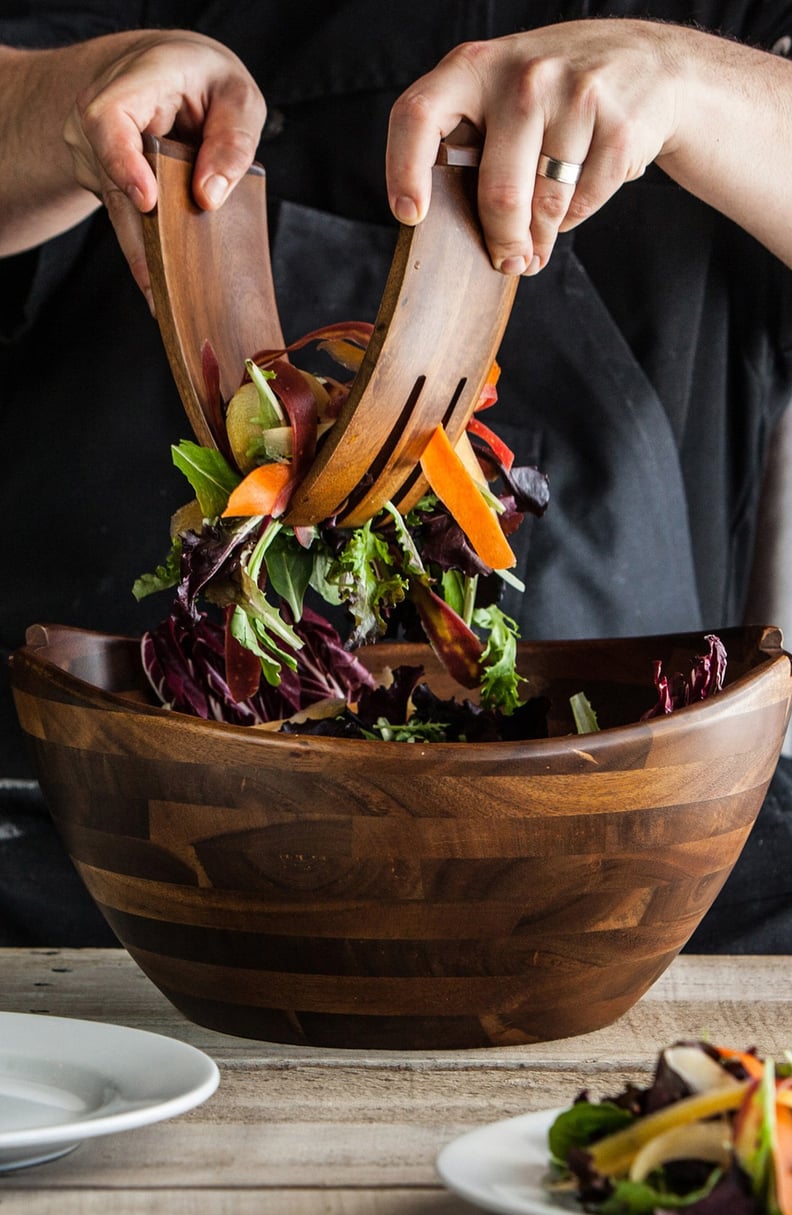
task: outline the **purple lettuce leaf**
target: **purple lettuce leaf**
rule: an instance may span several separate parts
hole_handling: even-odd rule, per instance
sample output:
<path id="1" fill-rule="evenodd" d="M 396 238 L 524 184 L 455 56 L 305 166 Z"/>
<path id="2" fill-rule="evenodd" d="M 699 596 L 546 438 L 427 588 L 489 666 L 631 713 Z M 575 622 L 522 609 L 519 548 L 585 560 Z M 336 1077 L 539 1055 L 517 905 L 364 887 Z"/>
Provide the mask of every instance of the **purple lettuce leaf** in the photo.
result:
<path id="1" fill-rule="evenodd" d="M 457 569 L 467 576 L 487 575 L 490 571 L 488 566 L 478 557 L 464 533 L 445 507 L 438 503 L 434 509 L 414 511 L 415 524 L 411 529 L 416 535 L 416 540 L 424 562 L 433 564 L 442 570 Z"/>
<path id="2" fill-rule="evenodd" d="M 236 725 L 251 725 L 285 718 L 324 698 L 356 698 L 364 687 L 373 686 L 374 680 L 361 662 L 345 650 L 339 635 L 326 620 L 309 610 L 294 628 L 305 644 L 296 654 L 297 671 L 283 667 L 280 684 L 275 688 L 262 680 L 257 693 L 244 701 L 234 701 L 226 676 L 224 627 L 206 614 L 186 611 L 177 599 L 169 616 L 155 628 L 144 634 L 141 643 L 141 654 L 144 670 L 158 698 L 173 709 L 209 720 L 225 721 Z"/>
<path id="3" fill-rule="evenodd" d="M 726 649 L 717 635 L 709 634 L 704 638 L 708 644 L 708 653 L 695 657 L 690 674 L 686 676 L 679 672 L 668 675 L 664 672 L 662 662 L 658 659 L 653 665 L 653 680 L 658 696 L 657 703 L 643 714 L 641 721 L 669 714 L 675 710 L 700 701 L 721 691 L 723 687 L 727 662 Z"/>
<path id="4" fill-rule="evenodd" d="M 364 690 L 376 687 L 376 681 L 360 660 L 348 650 L 336 629 L 323 616 L 305 606 L 299 622 L 290 621 L 294 630 L 303 642 L 303 648 L 297 652 L 297 671 L 292 674 L 299 683 L 302 703 L 297 707 L 304 708 L 320 699 L 341 697 L 355 702 Z M 284 606 L 281 613 L 289 620 L 288 609 Z"/>
<path id="5" fill-rule="evenodd" d="M 363 725 L 368 727 L 373 726 L 382 718 L 394 725 L 403 724 L 407 721 L 410 699 L 416 684 L 425 671 L 422 666 L 412 666 L 402 665 L 392 670 L 392 679 L 389 686 L 374 684 L 370 687 L 362 690 L 358 700 L 356 716 Z"/>
<path id="6" fill-rule="evenodd" d="M 223 578 L 230 579 L 239 568 L 243 551 L 251 540 L 256 538 L 262 526 L 261 521 L 255 518 L 245 518 L 231 525 L 227 523 L 205 523 L 200 533 L 189 530 L 181 533 L 182 553 L 178 596 L 185 608 L 191 608 L 197 597 L 210 581 L 222 574 Z"/>
<path id="7" fill-rule="evenodd" d="M 470 436 L 473 447 L 489 478 L 500 477 L 505 493 L 501 497 L 512 496 L 517 510 L 540 517 L 545 513 L 550 499 L 549 478 L 535 466 L 525 465 L 508 468 L 495 456 L 491 449 L 474 436 Z"/>

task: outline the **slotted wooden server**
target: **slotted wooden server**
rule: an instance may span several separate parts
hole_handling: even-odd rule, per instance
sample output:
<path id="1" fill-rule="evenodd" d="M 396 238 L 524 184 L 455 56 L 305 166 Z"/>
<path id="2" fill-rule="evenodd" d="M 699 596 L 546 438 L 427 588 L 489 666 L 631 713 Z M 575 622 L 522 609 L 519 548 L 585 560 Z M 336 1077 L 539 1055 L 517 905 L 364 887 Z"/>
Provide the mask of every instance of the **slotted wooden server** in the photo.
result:
<path id="1" fill-rule="evenodd" d="M 454 443 L 465 428 L 482 391 L 510 316 L 517 280 L 494 271 L 484 245 L 476 213 L 477 150 L 443 145 L 433 170 L 432 201 L 426 218 L 416 227 L 401 227 L 369 346 L 338 421 L 326 437 L 309 472 L 293 493 L 286 522 L 305 525 L 336 516 L 341 524 L 355 527 L 377 513 L 388 500 L 406 511 L 426 489 L 418 460 L 434 428 L 441 423 Z M 285 346 L 272 276 L 266 210 L 266 177 L 263 167 L 254 165 L 219 211 L 201 211 L 191 197 L 194 150 L 178 142 L 148 137 L 145 149 L 158 179 L 158 205 L 143 224 L 158 321 L 174 378 L 196 437 L 202 444 L 224 446 L 205 383 L 202 354 L 208 342 L 218 359 L 222 399 L 227 401 L 242 381 L 245 359 L 262 349 Z"/>

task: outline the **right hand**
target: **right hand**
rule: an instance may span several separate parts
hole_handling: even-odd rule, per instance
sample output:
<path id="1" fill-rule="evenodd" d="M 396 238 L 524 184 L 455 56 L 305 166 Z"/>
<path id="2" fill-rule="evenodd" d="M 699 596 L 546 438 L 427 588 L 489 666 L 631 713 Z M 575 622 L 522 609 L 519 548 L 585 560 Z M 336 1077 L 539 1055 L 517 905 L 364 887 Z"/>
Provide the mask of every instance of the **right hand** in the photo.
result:
<path id="1" fill-rule="evenodd" d="M 562 23 L 457 47 L 401 95 L 391 111 L 387 160 L 388 189 L 393 212 L 403 223 L 416 223 L 426 214 L 431 188 L 431 172 L 440 139 L 455 131 L 462 120 L 478 132 L 482 148 L 478 184 L 479 214 L 493 265 L 507 274 L 535 273 L 546 265 L 557 235 L 595 213 L 626 181 L 633 181 L 674 139 L 680 84 L 675 67 L 694 35 L 688 30 L 643 20 L 600 18 Z M 583 168 L 577 186 L 543 178 L 538 170 L 541 153 Z"/>
<path id="2" fill-rule="evenodd" d="M 64 126 L 64 137 L 71 153 L 76 181 L 103 201 L 134 277 L 152 307 L 151 290 L 143 243 L 140 213 L 152 210 L 157 202 L 156 179 L 142 151 L 142 133 L 200 141 L 193 178 L 193 195 L 198 206 L 210 210 L 218 208 L 249 167 L 255 155 L 267 110 L 259 88 L 240 60 L 225 46 L 200 34 L 183 31 L 146 31 L 125 37 L 120 47 L 116 35 L 105 40 L 112 53 L 92 83 L 80 92 Z"/>

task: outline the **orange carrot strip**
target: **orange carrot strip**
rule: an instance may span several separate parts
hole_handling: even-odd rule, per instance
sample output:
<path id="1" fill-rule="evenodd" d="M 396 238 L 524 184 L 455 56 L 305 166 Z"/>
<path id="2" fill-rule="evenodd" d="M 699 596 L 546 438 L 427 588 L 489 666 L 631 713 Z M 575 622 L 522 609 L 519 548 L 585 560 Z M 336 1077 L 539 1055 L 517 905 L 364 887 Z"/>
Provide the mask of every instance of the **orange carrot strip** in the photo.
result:
<path id="1" fill-rule="evenodd" d="M 792 1215 L 792 1110 L 785 1104 L 776 1104 L 776 1133 L 774 1149 L 774 1166 L 776 1197 L 781 1215 Z M 779 1088 L 789 1092 L 788 1081 L 782 1081 Z"/>
<path id="2" fill-rule="evenodd" d="M 755 1079 L 760 1080 L 763 1075 L 763 1064 L 761 1060 L 754 1055 L 747 1052 L 731 1048 L 718 1046 L 713 1047 L 724 1060 L 734 1060 L 740 1062 L 748 1075 Z"/>
<path id="3" fill-rule="evenodd" d="M 325 351 L 339 364 L 348 370 L 357 371 L 361 365 L 365 352 L 363 348 L 348 341 L 337 339 L 327 339 L 318 344 L 317 349 Z"/>
<path id="4" fill-rule="evenodd" d="M 231 493 L 222 517 L 265 516 L 277 516 L 283 513 L 287 506 L 293 483 L 292 470 L 289 464 L 276 462 L 259 466 L 252 470 Z"/>
<path id="5" fill-rule="evenodd" d="M 434 493 L 444 504 L 467 537 L 480 559 L 493 570 L 504 569 L 515 565 L 515 558 L 493 509 L 486 501 L 451 444 L 442 426 L 437 426 L 421 457 L 421 467 Z"/>

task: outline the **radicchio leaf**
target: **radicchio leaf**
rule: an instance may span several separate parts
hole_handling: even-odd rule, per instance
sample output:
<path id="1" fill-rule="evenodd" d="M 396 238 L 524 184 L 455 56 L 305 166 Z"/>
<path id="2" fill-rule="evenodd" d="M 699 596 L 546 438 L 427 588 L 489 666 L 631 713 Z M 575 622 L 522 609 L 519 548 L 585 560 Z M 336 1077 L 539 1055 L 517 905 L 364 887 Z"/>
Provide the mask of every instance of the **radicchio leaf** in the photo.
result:
<path id="1" fill-rule="evenodd" d="M 300 681 L 302 702 L 298 707 L 303 708 L 316 701 L 330 697 L 341 697 L 355 701 L 364 689 L 374 687 L 377 683 L 362 662 L 347 650 L 338 632 L 326 619 L 308 607 L 304 607 L 301 619 L 291 625 L 304 644 L 297 656 L 297 675 Z"/>
<path id="2" fill-rule="evenodd" d="M 461 686 L 471 688 L 478 686 L 481 676 L 481 661 L 483 646 L 478 638 L 457 613 L 426 585 L 414 580 L 410 589 L 410 596 L 419 614 L 424 630 L 433 649 L 449 673 Z"/>
<path id="3" fill-rule="evenodd" d="M 236 702 L 245 701 L 255 696 L 259 689 L 262 672 L 261 663 L 257 654 L 239 642 L 234 635 L 230 626 L 235 609 L 234 605 L 229 605 L 225 611 L 225 668 L 230 698 Z"/>
<path id="4" fill-rule="evenodd" d="M 539 517 L 544 514 L 549 502 L 550 493 L 548 477 L 537 468 L 527 466 L 512 467 L 509 471 L 501 466 L 499 470 L 503 481 L 514 499 L 518 511 L 527 512 Z"/>
<path id="5" fill-rule="evenodd" d="M 330 697 L 356 699 L 363 688 L 374 685 L 373 678 L 360 661 L 346 651 L 339 635 L 325 619 L 306 608 L 300 621 L 293 626 L 304 644 L 296 655 L 297 671 L 283 668 L 280 686 L 274 687 L 262 680 L 257 694 L 243 700 L 235 700 L 227 675 L 225 628 L 203 613 L 189 613 L 176 601 L 168 618 L 142 637 L 141 653 L 144 670 L 159 699 L 174 709 L 207 719 L 242 725 L 251 725 L 285 718 L 315 702 Z"/>
<path id="6" fill-rule="evenodd" d="M 317 407 L 313 392 L 299 370 L 285 360 L 277 360 L 271 365 L 276 374 L 275 379 L 271 381 L 271 387 L 282 404 L 289 419 L 292 433 L 292 459 L 291 463 L 294 485 L 299 484 L 312 464 L 315 455 L 317 434 Z"/>
<path id="7" fill-rule="evenodd" d="M 364 726 L 373 726 L 381 717 L 393 724 L 402 724 L 407 721 L 408 707 L 413 689 L 424 672 L 424 667 L 402 665 L 393 669 L 391 683 L 387 686 L 381 684 L 362 691 L 357 704 L 357 716 Z"/>
<path id="8" fill-rule="evenodd" d="M 416 514 L 420 535 L 420 551 L 425 562 L 434 564 L 441 570 L 457 569 L 469 576 L 489 574 L 489 568 L 476 554 L 463 531 L 442 505 L 438 503 L 437 507 L 430 511 L 422 511 Z"/>
<path id="9" fill-rule="evenodd" d="M 231 458 L 223 412 L 223 404 L 220 383 L 220 370 L 216 353 L 210 341 L 205 339 L 201 347 L 201 369 L 205 396 L 204 415 L 216 445 L 226 458 Z"/>
<path id="10" fill-rule="evenodd" d="M 653 679 L 658 695 L 657 703 L 643 714 L 641 720 L 669 714 L 677 709 L 702 700 L 721 691 L 723 687 L 727 662 L 726 648 L 716 634 L 709 634 L 704 638 L 708 644 L 708 653 L 695 657 L 690 674 L 686 677 L 679 671 L 669 676 L 664 673 L 662 661 L 658 660 L 653 663 Z"/>

